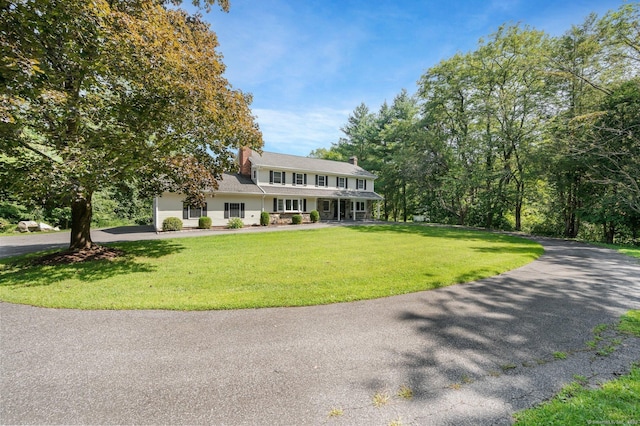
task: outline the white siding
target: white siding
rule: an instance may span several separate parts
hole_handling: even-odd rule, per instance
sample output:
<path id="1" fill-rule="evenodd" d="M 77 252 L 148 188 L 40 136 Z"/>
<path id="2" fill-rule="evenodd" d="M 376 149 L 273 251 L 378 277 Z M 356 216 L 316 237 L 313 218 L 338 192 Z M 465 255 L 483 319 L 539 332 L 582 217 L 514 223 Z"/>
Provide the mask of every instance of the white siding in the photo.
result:
<path id="1" fill-rule="evenodd" d="M 207 197 L 207 210 L 208 215 L 212 220 L 212 226 L 227 226 L 229 219 L 224 219 L 224 203 L 245 203 L 245 216 L 243 219 L 243 223 L 248 226 L 260 224 L 260 217 L 262 205 L 262 195 L 250 195 L 246 194 L 238 195 L 223 195 L 219 194 L 214 197 Z"/>
<path id="2" fill-rule="evenodd" d="M 207 216 L 212 219 L 212 226 L 226 226 L 229 219 L 224 219 L 224 203 L 245 203 L 245 216 L 243 220 L 244 224 L 248 226 L 260 224 L 260 215 L 262 207 L 262 196 L 246 194 L 240 195 L 225 195 L 219 194 L 214 197 L 207 197 Z M 165 193 L 160 197 L 156 198 L 155 203 L 154 225 L 157 230 L 162 230 L 162 222 L 169 217 L 176 217 L 182 220 L 184 227 L 192 227 L 194 228 L 198 226 L 198 219 L 183 219 L 183 205 L 184 195 L 172 193 Z"/>
<path id="3" fill-rule="evenodd" d="M 182 219 L 182 201 L 185 197 L 181 195 L 173 193 L 164 193 L 161 197 L 157 197 L 155 202 L 156 208 L 155 221 L 154 225 L 157 231 L 162 231 L 162 224 L 165 219 L 169 217 L 176 217 Z M 186 227 L 185 221 L 183 219 L 183 223 Z"/>

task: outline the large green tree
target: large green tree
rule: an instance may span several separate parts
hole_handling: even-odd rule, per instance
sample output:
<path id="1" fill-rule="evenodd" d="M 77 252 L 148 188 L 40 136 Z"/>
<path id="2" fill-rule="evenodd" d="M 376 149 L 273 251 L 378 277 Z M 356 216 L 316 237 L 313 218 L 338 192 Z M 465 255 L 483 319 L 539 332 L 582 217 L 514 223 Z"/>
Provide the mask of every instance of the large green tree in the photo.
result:
<path id="1" fill-rule="evenodd" d="M 249 108 L 251 97 L 233 88 L 223 76 L 224 69 L 215 34 L 200 18 L 168 5 L 181 3 L 155 0 L 113 1 L 66 0 L 62 1 L 18 0 L 3 3 L 0 13 L 1 88 L 0 97 L 0 184 L 2 191 L 20 199 L 53 199 L 58 203 L 72 206 L 72 224 L 70 249 L 84 249 L 92 246 L 90 230 L 93 194 L 100 189 L 124 182 L 151 194 L 170 189 L 185 193 L 189 202 L 202 203 L 204 189 L 214 188 L 221 172 L 233 168 L 235 151 L 243 144 L 259 150 L 262 144 L 261 136 Z M 193 3 L 206 9 L 215 4 L 214 0 Z M 222 9 L 228 10 L 228 1 L 216 1 Z"/>
<path id="2" fill-rule="evenodd" d="M 420 79 L 418 95 L 422 101 L 423 121 L 420 129 L 424 134 L 421 145 L 416 154 L 421 160 L 423 175 L 421 185 L 425 190 L 424 203 L 428 207 L 430 217 L 435 220 L 452 217 L 456 223 L 463 225 L 468 223 L 468 216 L 476 204 L 481 185 L 484 157 L 478 135 L 477 120 L 474 115 L 473 106 L 474 88 L 472 83 L 473 73 L 471 54 L 457 54 L 429 69 Z"/>

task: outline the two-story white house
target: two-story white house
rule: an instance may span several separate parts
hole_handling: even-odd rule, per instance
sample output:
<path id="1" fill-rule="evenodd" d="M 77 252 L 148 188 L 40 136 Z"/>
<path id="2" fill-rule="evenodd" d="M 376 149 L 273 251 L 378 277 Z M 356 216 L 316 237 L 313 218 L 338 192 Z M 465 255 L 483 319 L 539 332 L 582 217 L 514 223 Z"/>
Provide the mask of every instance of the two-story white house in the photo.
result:
<path id="1" fill-rule="evenodd" d="M 205 207 L 190 206 L 184 203 L 185 195 L 165 192 L 154 200 L 154 225 L 157 230 L 161 230 L 163 220 L 168 217 L 182 218 L 185 227 L 196 227 L 200 216 L 211 217 L 213 226 L 226 226 L 230 218 L 240 217 L 245 225 L 259 225 L 261 212 L 268 211 L 272 222 L 287 222 L 295 214 L 302 214 L 307 221 L 309 211 L 318 210 L 321 220 L 364 220 L 372 217 L 373 202 L 383 198 L 374 191 L 375 175 L 358 166 L 355 156 L 347 162 L 342 162 L 266 152 L 259 154 L 248 148 L 239 149 L 239 174 L 224 174 L 217 190 L 208 191 Z"/>

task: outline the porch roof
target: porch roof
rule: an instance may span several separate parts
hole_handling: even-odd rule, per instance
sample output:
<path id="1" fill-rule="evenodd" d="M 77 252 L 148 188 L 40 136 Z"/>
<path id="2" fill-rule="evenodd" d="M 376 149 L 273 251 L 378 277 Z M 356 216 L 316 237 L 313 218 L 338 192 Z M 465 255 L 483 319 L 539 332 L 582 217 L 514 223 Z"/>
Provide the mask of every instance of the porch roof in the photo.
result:
<path id="1" fill-rule="evenodd" d="M 266 186 L 261 186 L 261 187 L 267 195 L 281 196 L 297 196 L 302 197 L 325 198 L 333 199 L 342 198 L 364 199 L 371 200 L 383 200 L 383 197 L 376 193 L 371 191 L 363 191 L 340 189 L 324 189 L 311 186 L 290 187 Z"/>

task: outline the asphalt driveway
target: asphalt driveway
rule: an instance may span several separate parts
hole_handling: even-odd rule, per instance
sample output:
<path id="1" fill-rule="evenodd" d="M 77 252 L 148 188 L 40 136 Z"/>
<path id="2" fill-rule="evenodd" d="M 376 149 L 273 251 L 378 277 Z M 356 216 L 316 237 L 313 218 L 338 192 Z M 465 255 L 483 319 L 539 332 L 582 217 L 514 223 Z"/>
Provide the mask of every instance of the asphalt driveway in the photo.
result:
<path id="1" fill-rule="evenodd" d="M 640 262 L 607 249 L 558 240 L 540 239 L 546 251 L 540 259 L 524 267 L 492 278 L 432 291 L 368 301 L 312 307 L 200 312 L 144 311 L 85 311 L 45 309 L 0 303 L 0 424 L 145 424 L 386 425 L 399 420 L 405 425 L 454 425 L 511 424 L 513 413 L 549 398 L 576 375 L 586 376 L 593 385 L 629 371 L 631 363 L 640 360 L 640 338 L 624 338 L 611 355 L 601 356 L 586 348 L 597 324 L 612 324 L 627 310 L 640 308 Z M 388 394 L 389 401 L 378 408 L 371 402 L 375 394 Z M 396 395 L 403 384 L 414 392 L 410 400 Z M 554 352 L 566 352 L 567 360 L 554 359 Z"/>

